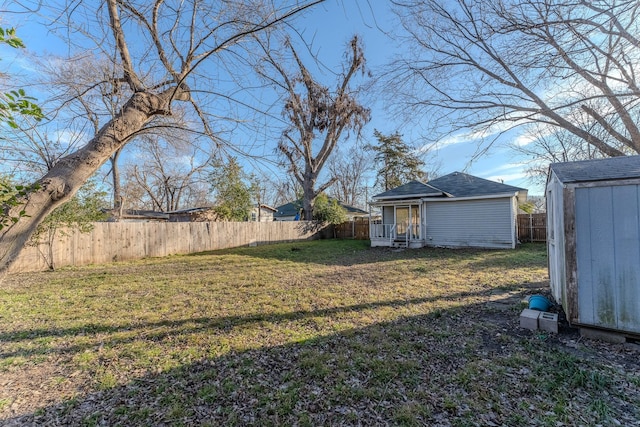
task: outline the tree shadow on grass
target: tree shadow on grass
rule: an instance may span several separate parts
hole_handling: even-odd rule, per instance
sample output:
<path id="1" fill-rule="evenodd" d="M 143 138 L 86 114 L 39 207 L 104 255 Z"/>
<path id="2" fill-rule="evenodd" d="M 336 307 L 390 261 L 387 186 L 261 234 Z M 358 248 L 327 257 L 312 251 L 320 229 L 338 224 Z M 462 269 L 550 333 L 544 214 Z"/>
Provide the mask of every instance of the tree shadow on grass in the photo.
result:
<path id="1" fill-rule="evenodd" d="M 0 360 L 17 356 L 26 357 L 56 353 L 71 355 L 77 354 L 95 347 L 96 338 L 100 336 L 101 345 L 111 347 L 140 340 L 151 341 L 161 341 L 182 334 L 196 333 L 206 331 L 219 331 L 228 332 L 235 328 L 240 328 L 250 324 L 265 322 L 276 324 L 284 322 L 297 321 L 317 317 L 327 317 L 356 312 L 386 308 L 399 308 L 441 301 L 458 301 L 465 298 L 494 296 L 509 293 L 508 288 L 497 289 L 492 288 L 473 291 L 467 291 L 450 294 L 429 296 L 425 297 L 371 302 L 312 310 L 300 310 L 282 313 L 259 313 L 252 315 L 246 315 L 215 317 L 200 317 L 176 320 L 165 320 L 156 322 L 130 323 L 117 325 L 109 324 L 89 323 L 76 327 L 51 329 L 47 328 L 37 329 L 31 328 L 24 331 L 0 332 L 0 343 L 14 343 L 20 347 L 11 351 L 0 351 Z M 85 336 L 83 344 L 66 345 L 52 348 L 33 348 L 33 341 L 38 339 L 74 337 Z M 124 338 L 116 337 L 121 332 L 138 332 Z"/>
<path id="2" fill-rule="evenodd" d="M 588 375 L 584 374 L 586 360 L 566 353 L 557 338 L 517 328 L 517 314 L 512 308 L 514 295 L 504 294 L 504 311 L 479 302 L 455 309 L 440 310 L 288 344 L 228 353 L 216 358 L 202 360 L 160 373 L 149 373 L 126 384 L 99 391 L 92 390 L 72 400 L 39 409 L 32 413 L 4 420 L 5 425 L 294 425 L 509 425 L 570 423 L 577 418 L 588 425 L 606 422 L 613 417 L 623 423 L 640 419 L 637 403 L 640 384 L 629 382 L 624 394 L 617 389 L 623 374 L 610 372 L 604 363 L 589 356 Z M 321 311 L 296 314 L 301 316 L 326 314 Z M 216 328 L 215 324 L 202 323 L 202 328 Z M 344 310 L 358 310 L 357 305 Z M 389 305 L 404 303 L 391 301 Z"/>

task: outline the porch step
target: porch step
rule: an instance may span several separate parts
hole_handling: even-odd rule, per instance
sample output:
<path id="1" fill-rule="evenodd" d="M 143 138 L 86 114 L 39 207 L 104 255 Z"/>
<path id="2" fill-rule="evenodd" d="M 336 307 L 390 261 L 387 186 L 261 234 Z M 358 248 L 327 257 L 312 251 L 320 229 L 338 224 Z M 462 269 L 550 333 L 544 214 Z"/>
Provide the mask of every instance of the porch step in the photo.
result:
<path id="1" fill-rule="evenodd" d="M 394 240 L 392 243 L 392 247 L 397 248 L 407 248 L 408 246 L 406 240 Z"/>

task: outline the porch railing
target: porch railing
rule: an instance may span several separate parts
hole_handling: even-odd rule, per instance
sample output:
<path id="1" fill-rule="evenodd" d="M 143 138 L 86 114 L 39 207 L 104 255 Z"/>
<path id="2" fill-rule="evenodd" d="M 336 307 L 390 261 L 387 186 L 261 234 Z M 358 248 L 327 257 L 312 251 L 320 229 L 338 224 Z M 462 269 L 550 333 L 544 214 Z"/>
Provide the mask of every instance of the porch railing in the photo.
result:
<path id="1" fill-rule="evenodd" d="M 393 241 L 396 237 L 396 224 L 390 224 L 370 223 L 370 239 L 387 239 Z"/>
<path id="2" fill-rule="evenodd" d="M 393 241 L 397 239 L 403 239 L 407 242 L 420 239 L 420 224 L 400 224 L 400 228 L 395 224 L 390 224 L 370 223 L 370 239 L 383 239 Z"/>

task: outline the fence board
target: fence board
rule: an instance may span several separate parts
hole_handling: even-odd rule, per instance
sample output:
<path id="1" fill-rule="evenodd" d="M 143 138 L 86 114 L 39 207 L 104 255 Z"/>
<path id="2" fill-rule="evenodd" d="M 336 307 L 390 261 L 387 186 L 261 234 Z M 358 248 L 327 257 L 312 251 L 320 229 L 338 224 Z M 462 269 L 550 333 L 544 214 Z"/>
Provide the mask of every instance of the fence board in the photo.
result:
<path id="1" fill-rule="evenodd" d="M 546 213 L 539 213 L 535 214 L 520 214 L 517 216 L 518 228 L 518 240 L 521 242 L 546 242 L 547 225 L 546 222 Z"/>
<path id="2" fill-rule="evenodd" d="M 111 262 L 198 252 L 257 244 L 261 244 L 314 239 L 319 238 L 325 226 L 312 222 L 275 221 L 268 222 L 141 222 L 95 223 L 92 231 L 88 233 L 66 231 L 67 235 L 58 235 L 53 246 L 53 260 L 55 267 L 101 264 Z M 40 252 L 49 253 L 46 245 L 25 247 L 11 269 L 12 272 L 42 271 L 47 269 L 48 265 Z"/>
<path id="3" fill-rule="evenodd" d="M 546 242 L 546 213 L 540 213 L 536 214 L 520 214 L 517 216 L 518 228 L 518 240 L 521 242 Z M 361 240 L 369 240 L 369 221 L 365 218 L 339 224 L 334 227 L 336 238 L 351 238 Z"/>
<path id="4" fill-rule="evenodd" d="M 369 240 L 369 218 L 359 218 L 352 221 L 348 221 L 334 226 L 335 237 L 340 238 L 346 239 L 350 238 L 358 240 Z"/>

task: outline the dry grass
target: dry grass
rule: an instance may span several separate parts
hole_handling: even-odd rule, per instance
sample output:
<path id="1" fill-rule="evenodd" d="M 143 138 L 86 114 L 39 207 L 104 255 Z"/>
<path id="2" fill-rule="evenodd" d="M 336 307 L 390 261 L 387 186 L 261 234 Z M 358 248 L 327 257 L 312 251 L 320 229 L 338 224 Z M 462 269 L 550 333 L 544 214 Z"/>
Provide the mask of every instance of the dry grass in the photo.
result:
<path id="1" fill-rule="evenodd" d="M 528 245 L 515 251 L 437 250 L 394 251 L 368 248 L 365 241 L 317 241 L 238 249 L 8 277 L 0 289 L 0 421 L 9 424 L 142 425 L 578 425 L 639 424 L 640 378 L 637 354 L 625 347 L 578 342 L 574 331 L 564 328 L 560 335 L 546 335 L 517 328 L 522 295 L 546 290 L 546 256 L 544 246 Z"/>

